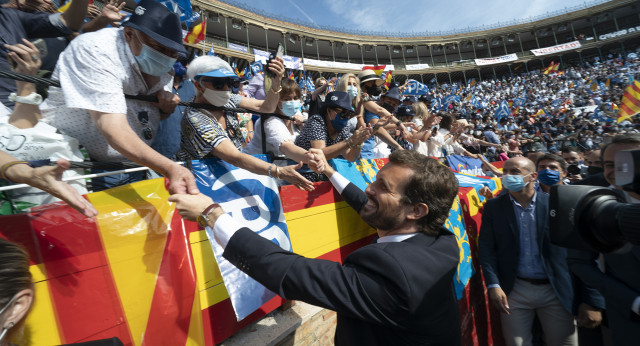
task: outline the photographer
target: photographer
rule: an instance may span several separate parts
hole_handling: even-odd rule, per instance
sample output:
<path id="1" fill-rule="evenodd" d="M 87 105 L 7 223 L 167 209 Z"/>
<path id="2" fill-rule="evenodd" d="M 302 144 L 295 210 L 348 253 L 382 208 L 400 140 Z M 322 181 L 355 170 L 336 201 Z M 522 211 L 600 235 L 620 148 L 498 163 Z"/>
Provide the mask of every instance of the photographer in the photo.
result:
<path id="1" fill-rule="evenodd" d="M 609 253 L 603 254 L 604 262 L 604 273 L 601 269 L 597 260 L 599 255 L 596 251 L 591 252 L 571 249 L 568 250 L 568 261 L 570 269 L 584 283 L 599 290 L 605 299 L 606 309 L 606 315 L 608 319 L 614 345 L 636 345 L 640 337 L 640 277 L 639 273 L 640 263 L 640 246 L 633 246 L 630 251 L 622 253 Z M 612 141 L 602 149 L 601 158 L 604 168 L 605 177 L 612 187 L 621 190 L 616 184 L 615 177 L 615 154 L 622 150 L 640 150 L 640 135 L 634 134 L 632 135 L 620 135 L 613 137 Z M 628 192 L 632 203 L 640 203 L 640 197 L 636 192 Z"/>
<path id="2" fill-rule="evenodd" d="M 570 146 L 572 147 L 566 147 L 562 149 L 562 158 L 566 161 L 567 165 L 567 178 L 571 183 L 575 183 L 583 178 L 581 174 L 582 168 L 585 167 L 581 164 L 582 156 L 577 147 Z"/>

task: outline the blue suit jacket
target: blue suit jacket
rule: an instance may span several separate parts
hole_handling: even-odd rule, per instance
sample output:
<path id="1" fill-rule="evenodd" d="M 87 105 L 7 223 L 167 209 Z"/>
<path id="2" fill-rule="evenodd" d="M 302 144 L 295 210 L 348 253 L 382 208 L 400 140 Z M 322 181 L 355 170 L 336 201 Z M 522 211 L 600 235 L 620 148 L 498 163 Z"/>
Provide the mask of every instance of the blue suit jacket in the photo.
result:
<path id="1" fill-rule="evenodd" d="M 520 235 L 513 207 L 508 194 L 504 194 L 487 202 L 484 208 L 479 238 L 479 250 L 480 262 L 487 286 L 498 283 L 507 296 L 513 287 L 518 270 Z M 568 269 L 566 249 L 552 244 L 549 237 L 549 225 L 548 212 L 549 196 L 544 193 L 536 193 L 536 206 L 537 238 L 544 270 L 559 300 L 570 313 L 574 312 L 575 306 L 573 281 Z"/>

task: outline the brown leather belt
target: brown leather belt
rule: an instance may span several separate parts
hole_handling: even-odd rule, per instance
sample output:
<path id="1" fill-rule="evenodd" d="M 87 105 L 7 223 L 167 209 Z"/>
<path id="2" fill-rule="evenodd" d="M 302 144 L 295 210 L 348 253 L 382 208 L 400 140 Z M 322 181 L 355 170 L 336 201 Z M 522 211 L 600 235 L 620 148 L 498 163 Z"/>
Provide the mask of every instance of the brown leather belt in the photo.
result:
<path id="1" fill-rule="evenodd" d="M 519 279 L 525 281 L 534 285 L 543 285 L 548 284 L 551 282 L 547 279 L 539 279 L 525 278 L 518 276 L 516 277 Z"/>

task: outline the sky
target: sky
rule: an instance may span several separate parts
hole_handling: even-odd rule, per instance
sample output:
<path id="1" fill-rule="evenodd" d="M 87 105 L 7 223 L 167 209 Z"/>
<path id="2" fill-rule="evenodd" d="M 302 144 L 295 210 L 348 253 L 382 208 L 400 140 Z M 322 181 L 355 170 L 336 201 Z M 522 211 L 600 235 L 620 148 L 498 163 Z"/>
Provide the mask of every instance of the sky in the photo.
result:
<path id="1" fill-rule="evenodd" d="M 470 27 L 474 28 L 543 15 L 548 12 L 560 11 L 582 5 L 602 3 L 607 0 L 430 0 L 408 1 L 378 0 L 228 0 L 221 0 L 230 3 L 241 3 L 253 8 L 278 16 L 282 16 L 304 22 L 353 30 L 398 33 L 446 32 Z"/>

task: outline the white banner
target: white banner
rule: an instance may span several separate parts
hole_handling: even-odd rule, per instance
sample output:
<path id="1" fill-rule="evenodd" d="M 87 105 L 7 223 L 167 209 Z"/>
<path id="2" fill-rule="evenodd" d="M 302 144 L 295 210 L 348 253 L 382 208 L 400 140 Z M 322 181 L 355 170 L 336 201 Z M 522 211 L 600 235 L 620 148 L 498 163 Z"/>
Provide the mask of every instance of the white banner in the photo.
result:
<path id="1" fill-rule="evenodd" d="M 283 57 L 285 68 L 292 69 L 300 70 L 304 70 L 304 66 L 302 58 L 294 57 L 293 56 L 283 55 Z M 253 48 L 255 61 L 259 61 L 265 64 L 269 58 L 270 53 L 268 52 Z"/>
<path id="2" fill-rule="evenodd" d="M 574 41 L 567 43 L 561 44 L 554 46 L 537 49 L 532 49 L 531 51 L 535 56 L 539 56 L 551 54 L 559 52 L 571 50 L 576 49 L 581 47 L 580 41 Z"/>
<path id="3" fill-rule="evenodd" d="M 319 67 L 323 67 L 343 69 L 348 69 L 361 71 L 363 67 L 368 65 L 350 63 L 338 62 L 326 61 L 304 58 L 304 64 L 311 65 Z M 386 65 L 384 71 L 394 71 L 394 65 Z"/>
<path id="4" fill-rule="evenodd" d="M 604 40 L 614 38 L 636 32 L 640 31 L 640 26 L 635 26 L 637 27 L 632 27 L 614 32 L 601 35 L 597 36 L 599 40 Z"/>
<path id="5" fill-rule="evenodd" d="M 430 68 L 428 64 L 409 64 L 405 66 L 406 71 L 407 70 L 418 70 Z"/>
<path id="6" fill-rule="evenodd" d="M 247 46 L 232 43 L 228 43 L 228 48 L 234 50 L 243 52 L 248 53 L 248 49 Z"/>
<path id="7" fill-rule="evenodd" d="M 501 63 L 518 60 L 516 53 L 512 54 L 492 58 L 474 59 L 476 64 L 480 66 Z"/>

